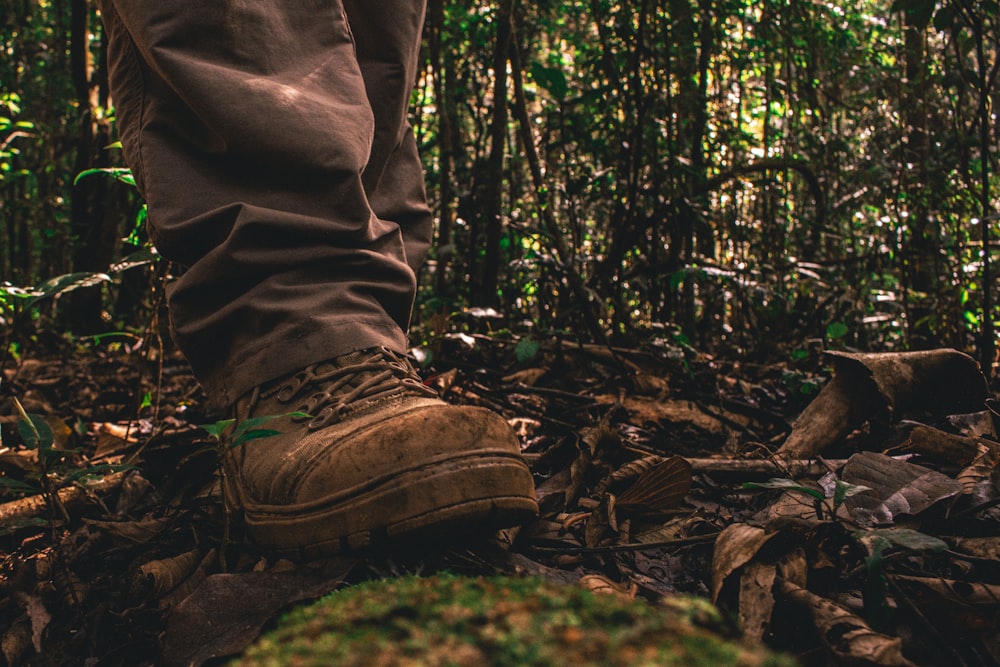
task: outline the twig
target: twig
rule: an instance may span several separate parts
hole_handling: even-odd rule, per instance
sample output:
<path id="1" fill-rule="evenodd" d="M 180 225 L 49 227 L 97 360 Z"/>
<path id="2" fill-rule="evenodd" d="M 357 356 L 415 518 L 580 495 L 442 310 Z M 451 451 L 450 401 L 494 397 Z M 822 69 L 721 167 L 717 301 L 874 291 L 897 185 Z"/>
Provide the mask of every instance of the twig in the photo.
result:
<path id="1" fill-rule="evenodd" d="M 62 506 L 67 510 L 81 506 L 93 492 L 103 493 L 111 491 L 120 486 L 124 478 L 124 472 L 119 472 L 108 475 L 99 481 L 85 488 L 78 486 L 66 487 L 61 489 L 55 494 Z M 0 525 L 40 517 L 50 509 L 43 493 L 0 504 Z"/>
<path id="2" fill-rule="evenodd" d="M 546 547 L 531 545 L 531 549 L 538 552 L 562 554 L 593 554 L 627 552 L 641 551 L 658 548 L 687 546 L 715 541 L 720 533 L 714 533 L 645 543 L 614 545 L 594 547 Z"/>

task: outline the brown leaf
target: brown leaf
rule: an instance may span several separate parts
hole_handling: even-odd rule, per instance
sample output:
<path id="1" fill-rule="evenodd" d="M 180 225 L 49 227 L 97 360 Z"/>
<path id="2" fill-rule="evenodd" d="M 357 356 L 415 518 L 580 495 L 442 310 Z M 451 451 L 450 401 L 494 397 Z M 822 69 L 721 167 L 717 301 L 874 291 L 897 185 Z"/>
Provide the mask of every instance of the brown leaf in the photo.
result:
<path id="1" fill-rule="evenodd" d="M 102 458 L 109 455 L 120 453 L 133 447 L 137 442 L 138 428 L 133 424 L 124 425 L 110 422 L 104 422 L 97 429 L 97 437 L 95 458 Z"/>
<path id="2" fill-rule="evenodd" d="M 140 544 L 147 543 L 161 533 L 173 520 L 167 517 L 157 518 L 149 518 L 136 521 L 106 521 L 94 520 L 83 517 L 84 523 L 101 529 L 116 537 Z"/>
<path id="3" fill-rule="evenodd" d="M 674 456 L 641 474 L 633 485 L 617 496 L 616 508 L 626 513 L 647 514 L 657 514 L 676 507 L 682 502 L 692 483 L 692 467 L 683 457 Z"/>
<path id="4" fill-rule="evenodd" d="M 936 594 L 963 605 L 974 605 L 993 606 L 1000 605 L 1000 585 L 980 582 L 973 582 L 959 581 L 941 578 L 921 577 L 901 575 L 894 575 L 893 580 L 919 585 Z"/>
<path id="5" fill-rule="evenodd" d="M 954 549 L 971 556 L 988 560 L 1000 561 L 1000 536 L 991 536 L 987 537 L 965 537 L 951 538 L 947 541 L 951 542 Z"/>
<path id="6" fill-rule="evenodd" d="M 197 548 L 173 557 L 151 561 L 144 564 L 139 567 L 140 576 L 151 582 L 153 593 L 157 599 L 161 599 L 179 586 L 188 578 L 194 574 L 203 558 L 202 550 Z"/>
<path id="7" fill-rule="evenodd" d="M 873 664 L 885 667 L 916 667 L 902 655 L 900 638 L 887 636 L 872 630 L 864 620 L 844 607 L 784 580 L 779 585 L 778 589 L 783 597 L 809 614 L 824 643 L 839 661 L 847 663 Z"/>
<path id="8" fill-rule="evenodd" d="M 909 449 L 922 455 L 962 465 L 967 465 L 980 455 L 982 448 L 989 450 L 998 450 L 998 444 L 981 438 L 956 435 L 925 425 L 917 424 L 911 427 L 903 444 Z"/>
<path id="9" fill-rule="evenodd" d="M 739 616 L 740 626 L 746 636 L 759 640 L 763 639 L 768 631 L 775 602 L 773 594 L 773 589 L 776 578 L 776 566 L 772 564 L 766 564 L 758 562 L 751 562 L 744 568 L 740 578 L 739 599 Z"/>
<path id="10" fill-rule="evenodd" d="M 712 602 L 717 604 L 719 594 L 727 577 L 752 559 L 758 552 L 776 533 L 767 533 L 761 528 L 745 524 L 732 524 L 723 530 L 716 539 L 712 565 Z"/>
<path id="11" fill-rule="evenodd" d="M 634 583 L 630 584 L 618 583 L 603 575 L 597 574 L 591 574 L 580 577 L 579 585 L 585 589 L 598 594 L 607 595 L 613 595 L 625 600 L 634 600 L 637 594 L 638 588 Z"/>
<path id="12" fill-rule="evenodd" d="M 962 487 L 964 493 L 971 495 L 974 503 L 981 504 L 987 503 L 994 499 L 996 492 L 992 480 L 997 471 L 997 466 L 999 457 L 997 449 L 983 442 L 979 444 L 978 451 L 972 461 L 963 470 L 959 472 L 956 479 Z"/>
<path id="13" fill-rule="evenodd" d="M 851 457 L 844 467 L 841 478 L 846 483 L 865 486 L 870 489 L 845 499 L 844 506 L 859 524 L 867 525 L 892 523 L 895 516 L 903 514 L 917 515 L 939 501 L 962 493 L 962 484 L 943 474 L 880 454 L 868 452 L 862 452 Z"/>
<path id="14" fill-rule="evenodd" d="M 197 667 L 208 661 L 240 653 L 254 641 L 265 624 L 290 605 L 299 602 L 316 599 L 330 592 L 340 585 L 353 564 L 352 561 L 332 576 L 321 578 L 311 574 L 254 572 L 238 574 L 215 574 L 210 576 L 187 598 L 176 607 L 169 617 L 163 639 L 163 662 L 168 667 Z"/>
<path id="15" fill-rule="evenodd" d="M 19 591 L 15 593 L 18 601 L 24 609 L 30 620 L 31 624 L 31 631 L 32 643 L 37 654 L 42 655 L 42 638 L 45 630 L 51 622 L 52 618 L 45 605 L 44 601 L 39 596 Z"/>
<path id="16" fill-rule="evenodd" d="M 532 388 L 550 369 L 545 368 L 529 368 L 520 370 L 503 377 L 503 382 L 511 384 L 521 384 Z"/>
<path id="17" fill-rule="evenodd" d="M 795 423 L 792 433 L 778 452 L 785 458 L 802 458 L 820 453 L 828 446 L 840 440 L 877 413 L 885 411 L 897 419 L 909 413 L 925 411 L 937 414 L 947 414 L 980 410 L 987 395 L 986 382 L 975 360 L 963 353 L 948 348 L 904 353 L 863 353 L 828 352 L 835 369 L 834 377 L 806 409 Z"/>

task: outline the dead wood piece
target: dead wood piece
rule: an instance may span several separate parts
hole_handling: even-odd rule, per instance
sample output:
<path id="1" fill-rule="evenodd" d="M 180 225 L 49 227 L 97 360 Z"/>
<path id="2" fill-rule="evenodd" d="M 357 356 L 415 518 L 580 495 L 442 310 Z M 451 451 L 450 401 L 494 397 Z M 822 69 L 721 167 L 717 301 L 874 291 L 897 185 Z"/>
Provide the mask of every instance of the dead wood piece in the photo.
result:
<path id="1" fill-rule="evenodd" d="M 58 490 L 58 498 L 60 502 L 68 511 L 81 506 L 95 494 L 103 494 L 114 490 L 121 485 L 124 478 L 124 472 L 110 474 L 86 487 L 72 486 Z M 5 525 L 42 517 L 48 513 L 48 506 L 44 496 L 39 494 L 0 504 L 0 525 Z"/>
<path id="2" fill-rule="evenodd" d="M 699 473 L 750 479 L 754 478 L 781 477 L 819 477 L 846 464 L 846 459 L 833 459 L 822 461 L 806 459 L 796 459 L 777 462 L 765 459 L 726 459 L 704 458 L 686 458 L 694 473 Z"/>

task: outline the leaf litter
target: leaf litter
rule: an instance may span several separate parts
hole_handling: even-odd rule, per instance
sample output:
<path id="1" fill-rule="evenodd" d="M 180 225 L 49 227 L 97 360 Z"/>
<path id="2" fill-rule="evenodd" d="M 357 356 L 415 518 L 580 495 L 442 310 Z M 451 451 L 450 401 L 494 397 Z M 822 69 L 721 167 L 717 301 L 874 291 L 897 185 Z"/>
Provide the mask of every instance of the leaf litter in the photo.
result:
<path id="1" fill-rule="evenodd" d="M 716 359 L 690 350 L 632 349 L 467 335 L 441 338 L 424 373 L 449 401 L 490 407 L 511 420 L 536 479 L 541 513 L 537 520 L 487 543 L 412 548 L 301 563 L 270 559 L 243 542 L 238 526 L 229 525 L 219 499 L 215 439 L 197 424 L 224 424 L 225 415 L 210 410 L 182 359 L 98 346 L 50 359 L 26 359 L 4 372 L 3 385 L 51 432 L 66 484 L 47 496 L 37 494 L 37 444 L 5 397 L 0 405 L 1 550 L 0 647 L 6 664 L 199 665 L 240 653 L 282 612 L 333 590 L 383 576 L 441 572 L 529 575 L 618 597 L 662 602 L 681 592 L 709 598 L 751 638 L 796 656 L 802 664 L 981 665 L 1000 663 L 1000 481 L 995 404 L 973 360 L 952 350 L 897 354 L 842 353 L 767 365 Z"/>

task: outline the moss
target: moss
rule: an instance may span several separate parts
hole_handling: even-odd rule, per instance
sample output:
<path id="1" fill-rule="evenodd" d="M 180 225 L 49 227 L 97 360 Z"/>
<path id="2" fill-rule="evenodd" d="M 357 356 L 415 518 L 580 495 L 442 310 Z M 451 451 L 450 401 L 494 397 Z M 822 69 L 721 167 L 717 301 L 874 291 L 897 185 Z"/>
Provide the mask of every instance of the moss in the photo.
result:
<path id="1" fill-rule="evenodd" d="M 412 577 L 361 584 L 337 592 L 313 604 L 286 615 L 277 628 L 260 639 L 235 665 L 273 666 L 384 665 L 472 666 L 645 665 L 754 665 L 782 667 L 795 664 L 791 659 L 720 636 L 695 623 L 706 615 L 704 601 L 690 600 L 693 614 L 684 610 L 683 598 L 662 607 L 555 585 L 533 578 L 469 578 L 441 575 L 427 578 Z"/>

